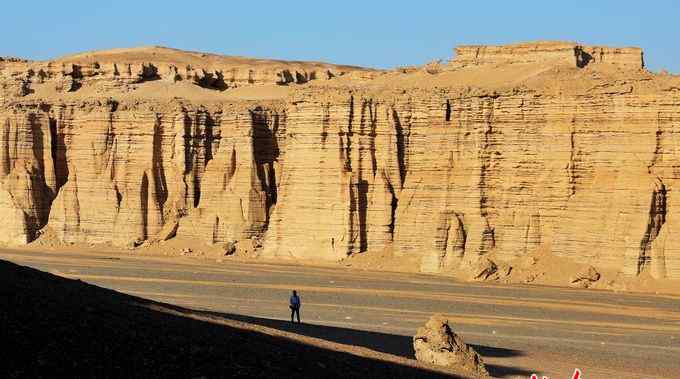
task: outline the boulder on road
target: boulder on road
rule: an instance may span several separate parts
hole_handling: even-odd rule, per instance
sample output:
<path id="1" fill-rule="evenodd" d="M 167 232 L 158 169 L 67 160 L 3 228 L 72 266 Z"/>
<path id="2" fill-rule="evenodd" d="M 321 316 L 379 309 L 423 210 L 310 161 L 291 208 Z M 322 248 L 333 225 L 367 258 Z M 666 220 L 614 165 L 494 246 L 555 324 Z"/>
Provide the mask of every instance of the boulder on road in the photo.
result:
<path id="1" fill-rule="evenodd" d="M 488 377 L 489 375 L 481 357 L 473 348 L 464 343 L 461 337 L 454 332 L 450 322 L 445 316 L 439 315 L 433 315 L 424 327 L 419 328 L 416 334 L 413 338 L 413 345 L 417 361 L 423 362 L 440 366 L 461 368 L 474 373 L 480 377 Z"/>
<path id="2" fill-rule="evenodd" d="M 601 276 L 599 272 L 592 266 L 588 266 L 588 267 L 580 271 L 576 274 L 570 279 L 570 285 L 575 286 L 586 288 L 590 287 L 591 285 L 599 280 Z"/>

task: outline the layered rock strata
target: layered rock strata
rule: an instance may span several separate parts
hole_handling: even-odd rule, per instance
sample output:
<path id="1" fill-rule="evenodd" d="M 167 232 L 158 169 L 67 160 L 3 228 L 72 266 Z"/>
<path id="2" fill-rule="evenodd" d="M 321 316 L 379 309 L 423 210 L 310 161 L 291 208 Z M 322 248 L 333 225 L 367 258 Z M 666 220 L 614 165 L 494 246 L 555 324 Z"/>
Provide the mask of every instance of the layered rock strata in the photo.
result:
<path id="1" fill-rule="evenodd" d="M 101 93 L 117 88 L 154 81 L 162 81 L 171 83 L 186 82 L 205 88 L 222 91 L 244 86 L 275 84 L 279 85 L 302 84 L 315 80 L 327 80 L 355 72 L 370 74 L 372 70 L 351 66 L 334 65 L 316 62 L 292 62 L 234 57 L 227 57 L 211 54 L 185 52 L 159 47 L 121 49 L 97 53 L 86 53 L 45 62 L 31 62 L 14 58 L 0 59 L 0 81 L 3 89 L 13 97 L 23 97 L 45 87 L 60 93 L 77 92 L 83 85 L 100 86 Z"/>
<path id="2" fill-rule="evenodd" d="M 488 45 L 465 45 L 454 48 L 455 58 L 451 63 L 458 66 L 492 64 L 524 63 L 528 64 L 545 62 L 560 63 L 574 66 L 583 67 L 592 63 L 603 63 L 615 65 L 627 68 L 644 68 L 644 63 L 642 49 L 634 47 L 620 48 L 614 48 L 603 46 L 586 46 L 571 42 L 533 42 L 510 45 L 502 45 L 498 46 Z"/>
<path id="3" fill-rule="evenodd" d="M 33 241 L 46 226 L 62 241 L 136 246 L 170 233 L 216 245 L 256 239 L 262 256 L 340 260 L 354 254 L 390 250 L 397 256 L 418 257 L 422 272 L 461 271 L 492 254 L 496 260 L 507 261 L 542 250 L 597 267 L 615 269 L 630 277 L 646 273 L 656 278 L 680 279 L 680 243 L 671 234 L 680 206 L 673 194 L 678 182 L 677 134 L 680 129 L 680 79 L 646 72 L 626 53 L 607 53 L 615 50 L 578 47 L 595 58 L 577 65 L 574 45 L 560 43 L 541 47 L 551 51 L 547 60 L 537 56 L 535 49 L 487 49 L 484 58 L 496 64 L 468 64 L 439 73 L 380 73 L 373 79 L 332 79 L 320 84 L 307 84 L 276 100 L 213 100 L 201 102 L 170 96 L 162 100 L 139 97 L 46 98 L 31 94 L 19 97 L 7 91 L 0 115 L 0 206 L 4 215 L 0 230 L 0 243 L 23 244 Z M 520 72 L 525 77 L 519 82 L 497 78 L 512 85 L 487 84 L 499 71 L 515 81 Z M 477 86 L 461 85 L 472 75 L 487 75 Z M 526 75 L 526 65 L 538 67 Z"/>

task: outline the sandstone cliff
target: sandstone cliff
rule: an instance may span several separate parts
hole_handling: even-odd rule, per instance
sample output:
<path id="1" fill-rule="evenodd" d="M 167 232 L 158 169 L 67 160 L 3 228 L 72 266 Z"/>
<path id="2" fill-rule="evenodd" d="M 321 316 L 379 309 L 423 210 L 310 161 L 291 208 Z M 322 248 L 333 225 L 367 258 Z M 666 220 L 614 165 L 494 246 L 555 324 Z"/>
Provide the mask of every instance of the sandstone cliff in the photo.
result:
<path id="1" fill-rule="evenodd" d="M 640 49 L 592 47 L 571 43 L 537 43 L 492 47 L 468 46 L 457 49 L 457 56 L 440 70 L 378 71 L 316 63 L 237 60 L 158 48 L 85 54 L 48 62 L 0 61 L 0 207 L 4 216 L 0 229 L 0 242 L 16 245 L 30 242 L 48 228 L 64 243 L 107 243 L 129 247 L 176 235 L 212 244 L 250 241 L 262 256 L 339 260 L 361 253 L 390 250 L 395 256 L 416 257 L 423 272 L 456 272 L 491 256 L 498 261 L 510 261 L 540 251 L 623 273 L 630 278 L 645 273 L 657 278 L 680 279 L 680 242 L 671 234 L 680 206 L 672 191 L 678 184 L 680 112 L 680 78 L 646 72 Z"/>

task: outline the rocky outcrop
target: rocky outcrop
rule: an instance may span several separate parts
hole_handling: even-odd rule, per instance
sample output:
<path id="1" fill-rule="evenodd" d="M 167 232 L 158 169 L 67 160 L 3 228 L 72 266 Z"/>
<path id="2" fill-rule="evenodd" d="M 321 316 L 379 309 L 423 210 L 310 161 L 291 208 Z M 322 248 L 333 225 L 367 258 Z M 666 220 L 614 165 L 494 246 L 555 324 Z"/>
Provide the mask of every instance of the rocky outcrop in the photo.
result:
<path id="1" fill-rule="evenodd" d="M 34 240 L 38 229 L 45 225 L 50 211 L 50 204 L 57 192 L 57 180 L 54 167 L 55 163 L 52 155 L 53 135 L 48 118 L 45 113 L 39 110 L 30 110 L 16 109 L 5 113 L 0 113 L 0 202 L 3 212 L 9 218 L 2 226 L 4 242 L 25 243 Z"/>
<path id="2" fill-rule="evenodd" d="M 582 287 L 586 288 L 590 286 L 592 283 L 596 282 L 600 279 L 601 275 L 594 267 L 591 266 L 579 272 L 574 276 L 570 280 L 572 286 Z"/>
<path id="3" fill-rule="evenodd" d="M 639 48 L 613 48 L 602 46 L 579 46 L 577 53 L 577 61 L 580 66 L 584 66 L 591 63 L 602 64 L 612 64 L 623 68 L 636 69 L 644 68 L 644 62 L 643 51 Z"/>
<path id="4" fill-rule="evenodd" d="M 555 42 L 537 42 L 523 44 L 494 46 L 492 45 L 465 45 L 456 47 L 454 51 L 455 55 L 452 63 L 462 65 L 504 64 L 511 63 L 537 63 L 551 61 L 573 65 L 576 61 L 576 51 L 578 44 L 566 42 L 561 43 Z"/>
<path id="5" fill-rule="evenodd" d="M 327 80 L 357 71 L 371 76 L 373 70 L 350 66 L 345 66 L 314 62 L 293 62 L 250 59 L 238 57 L 228 57 L 211 54 L 185 52 L 161 47 L 146 47 L 144 48 L 111 50 L 107 52 L 88 53 L 65 57 L 54 61 L 40 62 L 32 62 L 15 59 L 0 60 L 0 79 L 6 78 L 11 80 L 0 80 L 13 97 L 23 97 L 45 86 L 62 93 L 74 92 L 85 86 L 99 86 L 104 91 L 120 88 L 128 88 L 133 85 L 158 80 L 174 83 L 184 81 L 204 88 L 223 91 L 227 89 L 246 86 L 274 84 L 280 85 L 301 84 L 316 80 Z"/>
<path id="6" fill-rule="evenodd" d="M 575 44 L 540 44 L 486 49 L 461 68 L 379 74 L 359 70 L 339 78 L 302 84 L 278 99 L 193 98 L 176 96 L 172 89 L 186 89 L 187 72 L 154 64 L 117 68 L 119 79 L 107 78 L 107 64 L 71 66 L 61 72 L 74 81 L 48 96 L 39 91 L 20 96 L 13 92 L 16 75 L 2 77 L 4 102 L 0 111 L 0 204 L 7 221 L 0 225 L 1 243 L 21 244 L 34 240 L 41 228 L 49 227 L 63 243 L 105 243 L 131 247 L 176 236 L 219 245 L 253 246 L 261 256 L 334 260 L 377 251 L 390 251 L 395 257 L 417 257 L 423 272 L 466 272 L 479 280 L 510 275 L 505 263 L 541 250 L 598 268 L 614 269 L 632 278 L 645 272 L 656 278 L 680 279 L 680 247 L 671 234 L 680 207 L 672 192 L 678 186 L 676 136 L 680 123 L 680 78 L 652 74 L 635 65 L 636 50 L 590 48 Z M 225 77 L 202 71 L 190 86 L 228 96 L 234 88 L 219 89 Z M 138 88 L 138 92 L 117 92 L 106 84 L 123 81 Z M 486 79 L 495 75 L 507 75 L 509 86 L 497 86 Z M 593 56 L 585 66 L 578 63 L 576 51 Z M 476 88 L 467 84 L 466 77 L 480 78 Z M 42 74 L 34 70 L 30 82 L 37 83 Z M 161 81 L 168 92 L 151 91 Z M 21 78 L 21 63 L 11 64 Z"/>
<path id="7" fill-rule="evenodd" d="M 494 46 L 490 45 L 463 45 L 455 48 L 455 58 L 451 63 L 455 66 L 497 64 L 536 64 L 540 63 L 561 64 L 570 66 L 583 67 L 589 64 L 611 64 L 619 67 L 631 69 L 640 69 L 644 67 L 643 53 L 641 49 L 632 47 L 626 48 L 615 48 L 600 46 L 586 46 L 571 42 L 534 42 L 509 45 Z"/>
<path id="8" fill-rule="evenodd" d="M 481 356 L 471 347 L 466 344 L 453 330 L 451 323 L 447 318 L 441 315 L 434 315 L 428 321 L 425 326 L 419 328 L 416 334 L 413 338 L 413 343 L 416 359 L 426 363 L 441 366 L 461 368 L 473 373 L 478 377 L 485 378 L 489 376 Z"/>

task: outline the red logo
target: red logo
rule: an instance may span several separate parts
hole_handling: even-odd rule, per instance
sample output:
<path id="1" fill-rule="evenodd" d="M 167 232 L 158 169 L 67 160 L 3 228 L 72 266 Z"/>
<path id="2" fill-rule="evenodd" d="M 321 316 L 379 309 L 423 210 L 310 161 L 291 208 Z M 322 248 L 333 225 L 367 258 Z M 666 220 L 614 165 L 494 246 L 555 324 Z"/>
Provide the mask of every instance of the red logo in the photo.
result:
<path id="1" fill-rule="evenodd" d="M 572 379 L 581 379 L 581 373 L 580 369 L 576 368 L 571 378 Z M 539 379 L 538 375 L 536 374 L 532 374 L 530 378 L 531 379 Z M 540 379 L 548 379 L 550 378 L 546 376 L 542 376 Z"/>

